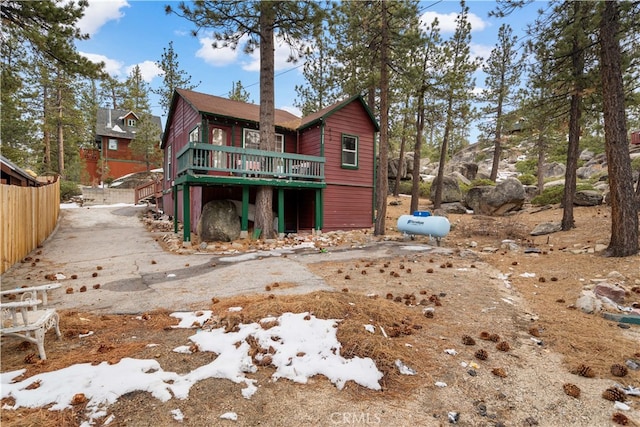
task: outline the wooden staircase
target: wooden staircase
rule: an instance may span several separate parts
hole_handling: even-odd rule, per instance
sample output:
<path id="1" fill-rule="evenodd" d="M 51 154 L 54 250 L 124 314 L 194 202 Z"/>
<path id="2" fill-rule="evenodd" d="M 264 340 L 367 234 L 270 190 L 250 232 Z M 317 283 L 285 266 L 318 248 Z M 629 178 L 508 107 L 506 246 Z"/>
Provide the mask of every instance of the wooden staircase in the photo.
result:
<path id="1" fill-rule="evenodd" d="M 154 180 L 141 185 L 135 188 L 135 204 L 146 202 L 155 202 L 156 206 L 158 206 L 162 199 L 162 182 L 159 180 Z"/>

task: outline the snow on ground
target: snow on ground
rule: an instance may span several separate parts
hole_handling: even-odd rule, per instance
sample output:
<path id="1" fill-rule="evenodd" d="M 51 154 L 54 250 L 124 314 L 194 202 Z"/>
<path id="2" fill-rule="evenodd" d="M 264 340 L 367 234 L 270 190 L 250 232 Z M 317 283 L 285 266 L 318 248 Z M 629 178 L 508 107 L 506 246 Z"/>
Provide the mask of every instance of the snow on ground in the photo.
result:
<path id="1" fill-rule="evenodd" d="M 262 358 L 269 357 L 276 370 L 272 376 L 274 380 L 284 378 L 301 383 L 306 383 L 309 377 L 320 374 L 325 376 L 341 390 L 349 380 L 375 390 L 380 390 L 381 373 L 371 358 L 358 358 L 346 359 L 340 356 L 341 345 L 336 336 L 338 319 L 319 319 L 307 313 L 285 313 L 277 318 L 267 318 L 258 323 L 240 324 L 235 332 L 225 332 L 224 328 L 208 330 L 200 329 L 190 339 L 202 351 L 216 352 L 217 356 L 215 360 L 184 375 L 163 370 L 157 360 L 147 360 L 124 358 L 114 365 L 103 362 L 97 365 L 77 364 L 56 371 L 38 374 L 21 381 L 14 381 L 26 371 L 23 369 L 0 374 L 0 398 L 14 397 L 15 405 L 5 405 L 2 409 L 16 409 L 22 407 L 36 408 L 51 405 L 51 411 L 69 408 L 75 396 L 81 393 L 88 400 L 87 409 L 91 420 L 107 415 L 108 406 L 116 402 L 120 396 L 137 390 L 149 392 L 152 396 L 162 401 L 168 401 L 173 396 L 179 399 L 187 399 L 192 386 L 199 381 L 209 378 L 220 378 L 246 384 L 241 394 L 248 399 L 257 391 L 256 380 L 249 378 L 245 374 L 257 372 L 257 368 L 249 354 L 250 346 L 247 339 L 252 336 L 262 348 L 274 348 L 273 354 L 262 354 Z M 202 326 L 212 314 L 205 310 L 191 313 L 173 313 L 172 316 L 181 319 L 177 327 L 188 328 Z M 185 352 L 184 345 L 173 351 Z"/>

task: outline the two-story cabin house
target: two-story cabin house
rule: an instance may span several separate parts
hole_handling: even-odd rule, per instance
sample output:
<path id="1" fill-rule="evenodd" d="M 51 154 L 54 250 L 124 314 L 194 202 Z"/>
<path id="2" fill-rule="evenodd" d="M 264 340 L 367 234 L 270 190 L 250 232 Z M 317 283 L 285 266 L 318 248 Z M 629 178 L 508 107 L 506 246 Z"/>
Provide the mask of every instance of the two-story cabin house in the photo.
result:
<path id="1" fill-rule="evenodd" d="M 204 205 L 211 200 L 222 199 L 234 200 L 240 208 L 241 236 L 248 236 L 251 206 L 254 202 L 257 187 L 266 185 L 274 188 L 273 206 L 278 220 L 278 233 L 320 230 L 325 231 L 370 228 L 374 221 L 375 169 L 377 123 L 361 96 L 354 96 L 308 116 L 300 118 L 284 110 L 275 110 L 276 150 L 270 151 L 259 150 L 259 106 L 178 88 L 174 93 L 161 147 L 164 151 L 164 212 L 174 216 L 176 231 L 178 219 L 183 222 L 184 241 L 191 241 L 190 233 L 195 230 Z"/>
<path id="2" fill-rule="evenodd" d="M 130 146 L 139 128 L 140 118 L 135 112 L 126 110 L 103 108 L 98 108 L 97 115 L 94 148 L 80 148 L 80 155 L 83 165 L 83 171 L 80 178 L 85 185 L 95 185 L 108 180 L 118 178 L 133 173 L 142 172 L 161 167 L 161 165 L 150 163 L 145 155 L 134 153 Z M 157 116 L 151 116 L 152 124 L 157 127 L 160 133 L 162 129 L 161 119 Z"/>

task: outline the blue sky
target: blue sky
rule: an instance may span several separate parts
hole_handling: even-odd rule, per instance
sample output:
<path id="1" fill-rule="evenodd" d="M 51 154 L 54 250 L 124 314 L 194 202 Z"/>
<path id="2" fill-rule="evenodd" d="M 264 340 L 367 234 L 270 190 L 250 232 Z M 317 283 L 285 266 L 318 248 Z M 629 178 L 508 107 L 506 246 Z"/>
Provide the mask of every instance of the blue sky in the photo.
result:
<path id="1" fill-rule="evenodd" d="M 156 64 L 171 40 L 181 68 L 192 77 L 192 83 L 201 83 L 195 90 L 218 96 L 227 96 L 234 81 L 241 81 L 254 103 L 259 103 L 259 54 L 247 55 L 240 50 L 213 49 L 211 32 L 202 29 L 195 38 L 191 33 L 195 28 L 191 22 L 173 14 L 167 15 L 164 10 L 166 3 L 177 9 L 178 2 L 172 1 L 138 0 L 89 0 L 89 6 L 78 25 L 82 31 L 91 35 L 89 40 L 77 42 L 77 48 L 82 54 L 95 61 L 104 61 L 109 74 L 121 80 L 125 79 L 133 67 L 140 66 L 143 76 L 152 88 L 162 85 L 162 77 Z M 487 58 L 496 41 L 498 29 L 503 21 L 488 17 L 488 12 L 496 6 L 494 1 L 468 1 L 472 31 L 471 51 L 473 55 Z M 276 107 L 301 115 L 294 105 L 296 95 L 294 86 L 303 82 L 301 62 L 295 64 L 287 63 L 288 48 L 282 46 L 276 50 L 276 72 L 275 85 Z M 420 6 L 428 23 L 437 15 L 444 39 L 449 38 L 455 27 L 454 19 L 461 8 L 458 1 L 421 1 Z M 536 9 L 544 3 L 537 3 L 510 16 L 507 20 L 516 34 L 521 34 L 527 23 L 532 22 L 536 15 Z M 154 114 L 162 117 L 163 127 L 167 118 L 158 104 L 157 96 L 152 95 L 151 100 Z M 479 74 L 476 80 L 476 87 L 483 88 L 485 78 Z M 478 134 L 472 130 L 472 137 Z"/>

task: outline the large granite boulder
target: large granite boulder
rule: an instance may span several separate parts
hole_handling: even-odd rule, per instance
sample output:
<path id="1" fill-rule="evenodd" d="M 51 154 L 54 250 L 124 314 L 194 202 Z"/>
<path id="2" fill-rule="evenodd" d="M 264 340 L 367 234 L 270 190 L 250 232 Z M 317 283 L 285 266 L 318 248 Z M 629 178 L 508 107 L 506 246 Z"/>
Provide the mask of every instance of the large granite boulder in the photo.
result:
<path id="1" fill-rule="evenodd" d="M 459 183 L 457 179 L 451 176 L 443 176 L 442 187 L 441 203 L 447 203 L 460 202 L 462 199 L 462 193 L 460 189 Z M 436 179 L 432 183 L 430 191 L 430 198 L 432 201 L 435 199 L 436 185 Z"/>
<path id="2" fill-rule="evenodd" d="M 226 242 L 235 240 L 240 236 L 241 226 L 240 219 L 234 203 L 228 200 L 212 200 L 205 205 L 197 225 L 197 233 L 202 241 L 208 242 L 211 241 L 224 241 Z"/>
<path id="3" fill-rule="evenodd" d="M 500 216 L 512 211 L 521 209 L 525 199 L 525 193 L 524 186 L 516 178 L 510 178 L 499 183 L 495 186 L 481 186 L 470 189 L 465 198 L 465 204 L 477 214 L 496 216 Z"/>
<path id="4" fill-rule="evenodd" d="M 575 192 L 574 201 L 574 205 L 579 206 L 597 206 L 602 204 L 603 200 L 603 195 L 600 191 L 594 190 L 579 190 Z"/>

